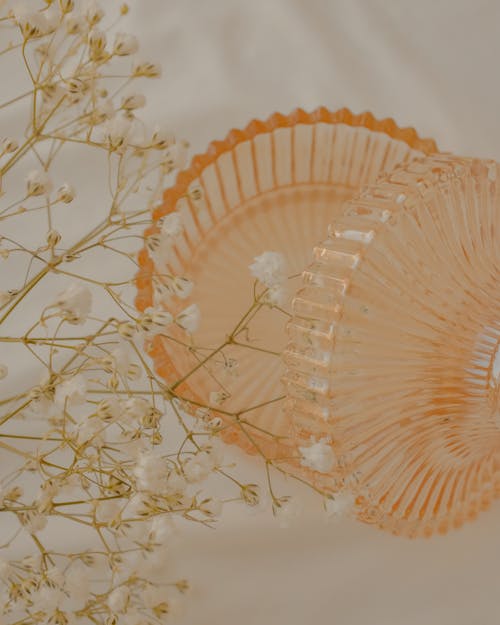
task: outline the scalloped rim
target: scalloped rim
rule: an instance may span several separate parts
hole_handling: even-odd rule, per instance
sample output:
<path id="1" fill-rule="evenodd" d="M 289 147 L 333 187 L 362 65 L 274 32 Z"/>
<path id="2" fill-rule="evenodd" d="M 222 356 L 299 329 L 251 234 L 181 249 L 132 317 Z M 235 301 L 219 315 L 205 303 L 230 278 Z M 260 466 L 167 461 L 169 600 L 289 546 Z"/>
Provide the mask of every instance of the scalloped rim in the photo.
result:
<path id="1" fill-rule="evenodd" d="M 188 168 L 178 173 L 175 184 L 164 191 L 162 204 L 153 211 L 153 221 L 155 222 L 174 210 L 178 201 L 186 192 L 189 186 L 207 166 L 213 163 L 223 154 L 231 150 L 240 143 L 250 140 L 261 134 L 265 134 L 281 127 L 289 127 L 299 124 L 314 124 L 318 123 L 335 124 L 344 124 L 356 127 L 364 127 L 375 132 L 382 132 L 394 139 L 405 142 L 410 148 L 421 151 L 426 155 L 439 152 L 438 148 L 434 140 L 429 138 L 421 138 L 413 127 L 400 128 L 392 118 L 377 119 L 370 111 L 354 115 L 347 107 L 332 112 L 325 107 L 319 107 L 310 113 L 298 108 L 286 115 L 276 112 L 266 120 L 252 119 L 243 130 L 231 129 L 224 140 L 215 140 L 210 143 L 205 153 L 195 155 Z M 138 261 L 141 268 L 137 274 L 136 283 L 138 294 L 135 300 L 136 307 L 142 312 L 152 303 L 151 292 L 144 283 L 145 274 L 150 273 L 152 264 L 147 250 L 142 248 Z M 153 229 L 149 228 L 144 233 L 145 237 L 152 233 Z"/>
<path id="2" fill-rule="evenodd" d="M 335 124 L 344 124 L 356 127 L 364 127 L 375 132 L 382 132 L 394 139 L 403 141 L 411 148 L 429 154 L 439 151 L 435 141 L 429 138 L 421 138 L 413 127 L 400 128 L 393 118 L 376 119 L 370 111 L 354 115 L 348 108 L 343 108 L 333 112 L 325 107 L 320 107 L 309 113 L 298 107 L 288 115 L 277 113 L 272 114 L 266 121 L 252 119 L 243 130 L 237 129 L 231 129 L 225 139 L 212 141 L 209 145 L 205 153 L 194 156 L 189 167 L 178 174 L 175 184 L 164 192 L 163 199 L 163 204 L 154 211 L 153 217 L 155 221 L 174 209 L 177 202 L 185 193 L 190 184 L 200 175 L 201 171 L 218 159 L 220 155 L 231 150 L 240 143 L 254 138 L 258 135 L 268 133 L 278 128 L 283 128 L 301 124 L 314 124 L 318 123 Z"/>

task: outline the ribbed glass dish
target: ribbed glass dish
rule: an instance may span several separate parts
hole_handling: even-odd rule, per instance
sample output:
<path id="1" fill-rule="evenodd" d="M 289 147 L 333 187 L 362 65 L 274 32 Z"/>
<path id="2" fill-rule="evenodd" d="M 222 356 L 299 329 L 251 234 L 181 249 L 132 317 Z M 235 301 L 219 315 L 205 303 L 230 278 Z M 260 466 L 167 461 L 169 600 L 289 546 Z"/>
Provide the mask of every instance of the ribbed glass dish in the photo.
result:
<path id="1" fill-rule="evenodd" d="M 293 303 L 293 319 L 288 328 L 290 342 L 284 356 L 286 364 L 287 409 L 294 426 L 294 438 L 298 441 L 329 436 L 338 461 L 337 469 L 356 491 L 359 518 L 399 534 L 422 536 L 445 532 L 473 518 L 500 494 L 500 251 L 500 166 L 495 162 L 436 155 L 401 167 L 351 201 L 330 229 L 329 237 L 314 249 L 314 261 L 303 274 L 302 285 Z M 333 476 L 317 476 L 328 484 Z"/>
<path id="2" fill-rule="evenodd" d="M 293 292 L 299 287 L 301 271 L 310 264 L 313 245 L 324 238 L 328 226 L 339 217 L 342 205 L 362 186 L 370 183 L 396 166 L 437 150 L 434 141 L 420 139 L 413 129 L 400 129 L 391 119 L 377 120 L 369 113 L 354 115 L 346 109 L 334 112 L 321 108 L 309 114 L 299 109 L 287 117 L 276 113 L 266 121 L 252 121 L 243 131 L 233 130 L 224 141 L 211 143 L 206 153 L 195 157 L 190 168 L 179 175 L 175 186 L 165 192 L 163 205 L 154 212 L 155 225 L 146 232 L 146 236 L 161 235 L 160 220 L 175 209 L 182 215 L 184 230 L 167 260 L 159 260 L 145 248 L 140 255 L 137 306 L 142 311 L 154 303 L 153 281 L 166 272 L 184 276 L 196 285 L 188 299 L 169 298 L 167 306 L 174 313 L 194 302 L 201 308 L 201 322 L 192 342 L 209 353 L 223 343 L 252 303 L 254 281 L 248 268 L 255 257 L 265 251 L 276 251 L 285 255 L 290 275 L 288 297 L 281 310 L 263 308 L 253 319 L 248 331 L 200 366 L 203 356 L 197 355 L 178 342 L 186 339 L 174 329 L 166 336 L 156 336 L 147 346 L 159 374 L 169 382 L 186 377 L 176 389 L 180 395 L 198 404 L 209 404 L 212 392 L 223 391 L 229 395 L 221 411 L 212 410 L 225 421 L 224 437 L 226 441 L 237 443 L 251 453 L 261 451 L 271 458 L 297 459 L 296 443 L 290 438 L 290 421 L 284 409 L 283 365 L 280 357 L 287 341 L 285 328 Z M 201 199 L 195 200 L 187 193 L 194 188 L 202 189 Z M 232 362 L 238 362 L 238 368 L 227 367 Z"/>

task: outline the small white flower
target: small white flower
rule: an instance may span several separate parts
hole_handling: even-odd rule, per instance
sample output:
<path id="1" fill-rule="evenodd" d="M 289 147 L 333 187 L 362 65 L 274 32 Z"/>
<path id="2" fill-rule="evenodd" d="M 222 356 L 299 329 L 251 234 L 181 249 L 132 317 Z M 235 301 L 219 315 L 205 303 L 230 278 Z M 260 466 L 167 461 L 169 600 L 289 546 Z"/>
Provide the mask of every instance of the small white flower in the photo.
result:
<path id="1" fill-rule="evenodd" d="M 99 29 L 93 28 L 89 34 L 88 39 L 90 58 L 95 61 L 103 60 L 106 54 L 105 50 L 106 44 L 106 34 Z"/>
<path id="2" fill-rule="evenodd" d="M 105 140 L 108 146 L 111 151 L 122 150 L 127 146 L 131 130 L 131 122 L 123 116 L 117 115 L 105 123 L 105 131 L 104 129 Z"/>
<path id="3" fill-rule="evenodd" d="M 165 490 L 165 494 L 176 495 L 183 495 L 187 487 L 187 483 L 185 477 L 176 470 L 171 470 L 168 475 L 167 478 Z"/>
<path id="4" fill-rule="evenodd" d="M 166 516 L 163 515 L 154 517 L 151 526 L 151 537 L 154 542 L 162 545 L 168 542 L 171 538 L 175 531 L 174 527 L 171 520 Z"/>
<path id="5" fill-rule="evenodd" d="M 61 588 L 64 587 L 65 577 L 62 571 L 56 566 L 53 566 L 47 569 L 46 574 L 47 579 L 51 585 Z"/>
<path id="6" fill-rule="evenodd" d="M 94 0 L 89 0 L 86 4 L 86 8 L 84 12 L 86 18 L 90 25 L 94 25 L 100 21 L 104 17 L 104 12 L 101 8 L 99 4 Z"/>
<path id="7" fill-rule="evenodd" d="M 121 416 L 122 412 L 120 403 L 115 397 L 111 397 L 108 399 L 104 399 L 100 401 L 96 409 L 96 413 L 99 418 L 105 421 L 111 421 L 118 420 Z"/>
<path id="8" fill-rule="evenodd" d="M 130 592 L 127 586 L 121 586 L 116 588 L 109 594 L 108 599 L 108 605 L 110 609 L 113 613 L 124 612 L 126 611 L 129 603 L 130 596 Z"/>
<path id="9" fill-rule="evenodd" d="M 284 304 L 287 299 L 287 294 L 286 289 L 284 285 L 277 285 L 269 288 L 265 295 L 265 301 L 271 305 L 275 305 L 280 306 Z"/>
<path id="10" fill-rule="evenodd" d="M 120 420 L 126 423 L 132 424 L 135 421 L 140 421 L 148 412 L 150 408 L 149 402 L 143 398 L 139 397 L 134 397 L 126 400 L 123 404 L 123 411 Z"/>
<path id="11" fill-rule="evenodd" d="M 20 515 L 21 522 L 29 534 L 35 534 L 45 528 L 47 524 L 47 517 L 39 512 L 33 511 L 29 511 L 21 514 Z"/>
<path id="12" fill-rule="evenodd" d="M 166 215 L 162 218 L 161 231 L 163 235 L 173 239 L 177 237 L 182 233 L 183 229 L 182 217 L 179 212 L 174 211 Z"/>
<path id="13" fill-rule="evenodd" d="M 183 465 L 183 471 L 188 482 L 195 483 L 206 479 L 214 467 L 214 461 L 210 453 L 205 452 L 201 452 L 188 458 Z"/>
<path id="14" fill-rule="evenodd" d="M 283 255 L 277 252 L 267 251 L 254 258 L 254 262 L 249 267 L 251 274 L 260 282 L 268 288 L 272 288 L 282 285 L 286 279 L 286 263 Z"/>
<path id="15" fill-rule="evenodd" d="M 48 479 L 42 483 L 38 491 L 36 498 L 37 505 L 39 510 L 41 511 L 45 508 L 49 509 L 50 508 L 54 498 L 59 494 L 60 489 L 58 483 L 52 479 Z"/>
<path id="16" fill-rule="evenodd" d="M 92 442 L 93 447 L 102 447 L 105 441 L 105 435 L 103 423 L 99 418 L 88 418 L 79 425 L 77 429 L 77 445 L 84 445 Z"/>
<path id="17" fill-rule="evenodd" d="M 129 367 L 131 363 L 131 352 L 123 345 L 113 350 L 108 357 L 111 362 L 111 369 L 117 372 L 123 376 L 127 375 Z"/>
<path id="18" fill-rule="evenodd" d="M 132 76 L 137 77 L 143 77 L 156 78 L 161 76 L 161 66 L 155 63 L 147 61 L 144 61 L 135 63 L 132 70 Z"/>
<path id="19" fill-rule="evenodd" d="M 89 118 L 89 123 L 93 125 L 97 125 L 107 121 L 113 118 L 116 112 L 113 103 L 111 99 L 108 99 L 103 102 L 101 102 L 96 105 Z"/>
<path id="20" fill-rule="evenodd" d="M 60 604 L 64 601 L 65 597 L 61 589 L 43 585 L 36 592 L 33 597 L 33 612 L 40 612 L 48 614 L 52 614 L 59 608 Z"/>
<path id="21" fill-rule="evenodd" d="M 60 201 L 67 204 L 72 202 L 75 196 L 75 190 L 70 184 L 66 183 L 58 188 L 56 197 L 57 201 Z"/>
<path id="22" fill-rule="evenodd" d="M 60 15 L 55 7 L 49 7 L 48 10 L 44 11 L 45 21 L 46 24 L 44 34 L 51 33 L 58 27 L 60 20 Z"/>
<path id="23" fill-rule="evenodd" d="M 2 364 L 0 364 L 0 380 L 6 378 L 8 374 L 8 368 L 6 365 Z"/>
<path id="24" fill-rule="evenodd" d="M 144 107 L 146 104 L 146 99 L 144 95 L 135 93 L 137 94 L 131 94 L 127 95 L 122 98 L 121 108 L 128 111 L 135 110 Z"/>
<path id="25" fill-rule="evenodd" d="M 150 314 L 154 324 L 160 328 L 165 328 L 171 324 L 174 319 L 171 313 L 168 312 L 168 310 L 163 310 L 156 308 L 148 308 L 147 311 Z"/>
<path id="26" fill-rule="evenodd" d="M 80 604 L 85 603 L 88 599 L 90 595 L 90 575 L 86 566 L 79 561 L 75 561 L 65 573 L 65 588 L 71 599 Z"/>
<path id="27" fill-rule="evenodd" d="M 122 506 L 115 500 L 108 500 L 106 501 L 99 501 L 96 506 L 95 513 L 96 518 L 98 522 L 102 523 L 109 524 L 116 520 L 120 518 L 121 510 Z"/>
<path id="28" fill-rule="evenodd" d="M 58 297 L 56 301 L 56 306 L 58 306 L 64 314 L 66 320 L 71 324 L 76 325 L 85 323 L 90 312 L 92 303 L 92 296 L 88 287 L 78 283 L 71 283 Z"/>
<path id="29" fill-rule="evenodd" d="M 74 8 L 74 0 L 59 0 L 59 6 L 61 10 L 62 13 L 66 13 L 71 12 Z"/>
<path id="30" fill-rule="evenodd" d="M 336 460 L 332 447 L 326 441 L 326 439 L 322 439 L 316 443 L 312 437 L 311 439 L 311 445 L 306 447 L 299 447 L 299 450 L 302 456 L 301 462 L 302 466 L 308 467 L 315 471 L 323 473 L 328 473 L 332 468 Z"/>
<path id="31" fill-rule="evenodd" d="M 156 126 L 153 131 L 151 137 L 150 144 L 153 148 L 158 149 L 164 149 L 175 143 L 175 137 L 169 132 L 167 130 L 160 127 Z"/>
<path id="32" fill-rule="evenodd" d="M 177 142 L 170 146 L 165 154 L 165 159 L 164 161 L 166 165 L 173 169 L 180 169 L 184 168 L 187 162 L 188 152 L 188 143 L 182 142 Z"/>
<path id="33" fill-rule="evenodd" d="M 26 179 L 27 192 L 28 196 L 37 196 L 49 194 L 52 189 L 52 183 L 47 173 L 43 171 L 39 170 L 32 170 L 28 175 Z"/>
<path id="34" fill-rule="evenodd" d="M 200 320 L 200 312 L 199 308 L 197 304 L 192 304 L 184 309 L 176 318 L 176 323 L 185 330 L 189 333 L 194 333 L 198 328 Z"/>
<path id="35" fill-rule="evenodd" d="M 57 385 L 55 392 L 54 401 L 56 405 L 62 408 L 66 405 L 71 406 L 78 405 L 84 403 L 85 401 L 87 389 L 87 384 L 86 380 L 82 374 L 77 374 Z"/>
<path id="36" fill-rule="evenodd" d="M 167 465 L 164 459 L 160 456 L 152 452 L 147 452 L 139 455 L 136 465 L 133 470 L 137 483 L 137 487 L 142 490 L 157 492 L 161 492 L 165 485 L 167 472 Z"/>
<path id="37" fill-rule="evenodd" d="M 325 500 L 325 510 L 328 517 L 339 517 L 347 515 L 353 510 L 355 502 L 355 497 L 353 493 L 349 491 L 344 490 Z"/>
<path id="38" fill-rule="evenodd" d="M 141 329 L 145 332 L 150 332 L 156 330 L 165 328 L 173 322 L 173 318 L 170 312 L 159 308 L 149 307 L 144 312 L 144 314 L 139 318 L 138 323 Z"/>
<path id="39" fill-rule="evenodd" d="M 88 27 L 88 24 L 84 16 L 72 14 L 67 14 L 64 19 L 64 22 L 67 34 L 72 35 L 82 34 L 85 33 Z"/>
<path id="40" fill-rule="evenodd" d="M 24 5 L 20 4 L 13 8 L 14 17 L 22 32 L 25 38 L 37 37 L 44 34 L 48 33 L 52 27 L 52 15 L 49 16 L 49 20 L 44 11 L 31 11 Z"/>
<path id="41" fill-rule="evenodd" d="M 133 54 L 137 52 L 139 48 L 138 40 L 134 35 L 125 33 L 117 33 L 115 37 L 114 45 L 113 50 L 114 54 L 121 56 L 127 56 Z"/>
<path id="42" fill-rule="evenodd" d="M 183 277 L 177 276 L 171 281 L 171 287 L 175 295 L 181 299 L 186 299 L 191 293 L 193 289 L 193 283 L 189 280 Z"/>

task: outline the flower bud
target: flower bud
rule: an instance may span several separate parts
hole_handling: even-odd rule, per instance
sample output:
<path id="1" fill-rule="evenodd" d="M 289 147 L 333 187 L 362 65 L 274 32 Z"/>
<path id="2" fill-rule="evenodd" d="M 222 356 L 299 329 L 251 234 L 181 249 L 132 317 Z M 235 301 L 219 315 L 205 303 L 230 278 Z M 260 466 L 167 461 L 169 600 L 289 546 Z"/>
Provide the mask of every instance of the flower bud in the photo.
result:
<path id="1" fill-rule="evenodd" d="M 144 314 L 139 318 L 137 323 L 140 329 L 145 332 L 149 332 L 153 327 L 154 323 L 153 322 L 152 316 L 148 314 Z"/>
<path id="2" fill-rule="evenodd" d="M 66 204 L 72 202 L 75 196 L 75 192 L 73 187 L 69 184 L 65 182 L 57 191 L 57 200 Z"/>
<path id="3" fill-rule="evenodd" d="M 152 319 L 154 324 L 161 327 L 165 327 L 172 323 L 173 319 L 172 315 L 168 311 L 160 310 L 153 309 L 152 314 Z"/>
<path id="4" fill-rule="evenodd" d="M 98 3 L 92 0 L 88 3 L 87 8 L 85 12 L 85 16 L 90 25 L 92 26 L 99 22 L 103 18 L 104 14 L 103 10 L 101 8 Z"/>
<path id="5" fill-rule="evenodd" d="M 245 503 L 250 506 L 255 506 L 259 504 L 260 498 L 259 492 L 259 488 L 257 484 L 247 484 L 242 486 L 241 491 L 241 496 Z"/>
<path id="6" fill-rule="evenodd" d="M 98 29 L 93 29 L 90 33 L 88 38 L 89 48 L 89 52 L 91 60 L 96 61 L 102 60 L 105 56 L 106 36 L 104 32 Z"/>
<path id="7" fill-rule="evenodd" d="M 114 372 L 110 377 L 107 384 L 108 388 L 112 390 L 116 390 L 117 389 L 119 385 L 119 381 L 118 376 Z"/>
<path id="8" fill-rule="evenodd" d="M 65 82 L 66 87 L 69 93 L 74 94 L 82 94 L 87 91 L 88 87 L 87 83 L 86 83 L 80 79 L 76 78 L 71 78 Z"/>
<path id="9" fill-rule="evenodd" d="M 144 95 L 140 94 L 131 94 L 124 97 L 122 100 L 121 108 L 125 110 L 129 111 L 144 107 L 146 103 L 146 99 Z"/>
<path id="10" fill-rule="evenodd" d="M 162 241 L 161 242 L 161 237 L 157 234 L 152 234 L 146 238 L 146 245 L 149 250 L 149 251 L 154 252 L 160 249 Z"/>
<path id="11" fill-rule="evenodd" d="M 151 146 L 155 149 L 164 149 L 175 143 L 175 139 L 173 135 L 164 130 L 160 128 L 155 128 L 152 134 L 151 139 Z"/>
<path id="12" fill-rule="evenodd" d="M 141 419 L 141 423 L 143 427 L 148 428 L 157 428 L 162 415 L 160 411 L 151 405 L 148 410 Z"/>
<path id="13" fill-rule="evenodd" d="M 127 369 L 127 373 L 126 374 L 128 379 L 135 381 L 139 380 L 142 376 L 142 371 L 139 365 L 135 363 L 131 363 Z"/>
<path id="14" fill-rule="evenodd" d="M 16 139 L 12 138 L 8 137 L 10 138 L 5 138 L 2 142 L 2 151 L 5 153 L 11 153 L 17 150 L 19 146 L 19 145 Z"/>
<path id="15" fill-rule="evenodd" d="M 48 247 L 50 248 L 54 248 L 60 241 L 61 240 L 61 236 L 59 232 L 53 229 L 47 233 L 47 239 L 46 237 Z"/>
<path id="16" fill-rule="evenodd" d="M 131 127 L 130 121 L 122 116 L 115 116 L 106 123 L 105 132 L 105 139 L 110 150 L 113 151 L 125 148 L 127 145 L 129 135 Z"/>
<path id="17" fill-rule="evenodd" d="M 127 56 L 136 53 L 139 47 L 137 38 L 133 35 L 125 33 L 117 33 L 116 37 L 114 42 L 113 53 L 118 56 Z"/>
<path id="18" fill-rule="evenodd" d="M 188 196 L 191 200 L 195 201 L 199 201 L 202 197 L 202 192 L 200 188 L 199 187 L 195 187 L 188 192 Z"/>
<path id="19" fill-rule="evenodd" d="M 157 64 L 147 61 L 145 62 L 136 63 L 133 68 L 132 73 L 132 77 L 143 77 L 156 78 L 161 76 L 161 67 Z"/>
<path id="20" fill-rule="evenodd" d="M 72 35 L 82 34 L 89 27 L 84 17 L 77 15 L 66 15 L 64 21 L 66 29 L 67 34 Z"/>
<path id="21" fill-rule="evenodd" d="M 26 180 L 27 190 L 27 196 L 38 196 L 50 193 L 52 189 L 52 183 L 49 177 L 46 172 L 38 170 L 34 170 L 29 173 Z"/>
<path id="22" fill-rule="evenodd" d="M 118 325 L 118 333 L 123 337 L 127 339 L 131 339 L 135 337 L 136 331 L 136 327 L 134 323 L 128 322 L 123 322 Z"/>
<path id="23" fill-rule="evenodd" d="M 74 8 L 74 0 L 59 0 L 59 3 L 60 9 L 63 14 L 71 12 Z"/>

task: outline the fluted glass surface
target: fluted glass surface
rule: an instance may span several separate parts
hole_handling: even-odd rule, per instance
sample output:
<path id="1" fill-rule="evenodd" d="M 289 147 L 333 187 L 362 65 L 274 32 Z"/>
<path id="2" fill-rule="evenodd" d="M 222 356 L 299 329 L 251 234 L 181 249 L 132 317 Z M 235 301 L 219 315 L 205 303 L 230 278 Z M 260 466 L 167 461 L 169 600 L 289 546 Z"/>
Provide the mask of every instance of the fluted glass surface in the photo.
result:
<path id="1" fill-rule="evenodd" d="M 252 303 L 253 279 L 248 268 L 254 257 L 265 251 L 276 251 L 284 254 L 290 275 L 297 275 L 288 282 L 288 299 L 282 306 L 284 314 L 264 307 L 253 320 L 249 332 L 239 337 L 241 345 L 231 344 L 187 378 L 177 390 L 182 396 L 206 405 L 213 391 L 225 390 L 229 396 L 220 415 L 227 425 L 222 434 L 228 442 L 236 442 L 250 452 L 262 451 L 273 458 L 297 458 L 296 444 L 291 437 L 289 417 L 284 409 L 281 353 L 286 344 L 286 323 L 292 295 L 299 286 L 301 271 L 310 263 L 312 246 L 325 236 L 328 224 L 335 222 L 343 205 L 362 185 L 373 183 L 379 175 L 437 148 L 432 140 L 421 140 L 413 129 L 399 129 L 391 119 L 377 121 L 371 114 L 355 115 L 345 109 L 332 113 L 324 108 L 309 114 L 299 110 L 289 116 L 275 115 L 265 122 L 253 121 L 243 131 L 232 131 L 225 141 L 212 143 L 205 154 L 195 157 L 190 168 L 179 175 L 176 185 L 165 193 L 163 205 L 155 212 L 155 221 L 177 209 L 183 217 L 184 231 L 167 260 L 158 259 L 145 248 L 141 254 L 137 306 L 141 311 L 153 304 L 153 276 L 169 273 L 184 276 L 194 282 L 195 287 L 188 299 L 170 298 L 166 306 L 174 313 L 195 301 L 201 309 L 201 325 L 192 338 L 194 343 L 209 352 L 221 344 Z M 199 364 L 200 358 L 175 341 L 186 338 L 172 329 L 169 338 L 157 336 L 146 345 L 160 373 L 168 382 L 181 378 Z M 201 188 L 202 198 L 196 201 L 185 194 L 192 188 Z M 247 430 L 228 413 L 238 414 L 243 410 Z M 225 365 L 234 359 L 239 366 L 228 375 Z M 156 224 L 146 234 L 162 233 Z"/>
<path id="2" fill-rule="evenodd" d="M 293 307 L 293 320 L 289 325 L 289 344 L 284 356 L 287 367 L 287 409 L 293 422 L 295 440 L 308 440 L 311 435 L 330 438 L 337 459 L 336 470 L 327 476 L 317 476 L 326 486 L 345 478 L 356 493 L 359 518 L 395 532 L 412 536 L 444 532 L 473 518 L 500 493 L 500 250 L 497 239 L 500 226 L 500 167 L 496 162 L 436 155 L 401 167 L 351 201 L 331 227 L 329 237 L 314 249 L 314 261 L 304 273 Z"/>

